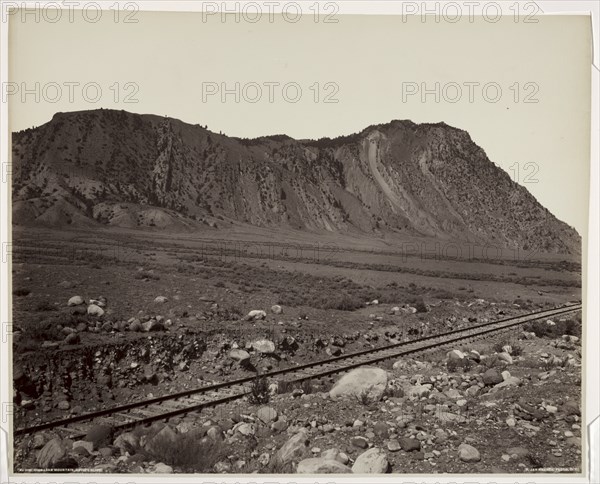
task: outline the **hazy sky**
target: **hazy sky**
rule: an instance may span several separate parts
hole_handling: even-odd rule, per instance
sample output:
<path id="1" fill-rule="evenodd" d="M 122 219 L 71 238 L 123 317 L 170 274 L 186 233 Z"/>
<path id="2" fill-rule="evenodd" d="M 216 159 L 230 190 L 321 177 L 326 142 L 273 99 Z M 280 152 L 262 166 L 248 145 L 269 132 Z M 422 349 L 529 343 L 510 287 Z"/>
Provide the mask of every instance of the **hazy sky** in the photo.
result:
<path id="1" fill-rule="evenodd" d="M 137 13 L 138 24 L 118 22 L 107 11 L 97 23 L 84 22 L 77 13 L 72 23 L 66 14 L 56 23 L 13 17 L 10 27 L 9 77 L 19 91 L 9 97 L 11 131 L 46 123 L 55 112 L 93 109 L 101 107 L 171 116 L 230 135 L 245 137 L 284 133 L 296 138 L 332 137 L 356 132 L 369 125 L 402 118 L 424 123 L 441 121 L 468 131 L 475 142 L 485 150 L 491 160 L 524 185 L 551 212 L 583 233 L 588 222 L 591 34 L 588 16 L 542 16 L 537 24 L 515 22 L 510 18 L 493 24 L 482 20 L 423 24 L 418 17 L 404 22 L 400 16 L 337 16 L 338 23 L 315 22 L 312 16 L 295 23 L 264 17 L 257 24 L 229 17 L 224 23 L 220 17 L 186 13 Z M 22 99 L 23 87 L 39 94 L 37 101 L 33 93 Z M 223 87 L 231 92 L 221 99 Z M 423 88 L 431 93 L 422 99 Z"/>

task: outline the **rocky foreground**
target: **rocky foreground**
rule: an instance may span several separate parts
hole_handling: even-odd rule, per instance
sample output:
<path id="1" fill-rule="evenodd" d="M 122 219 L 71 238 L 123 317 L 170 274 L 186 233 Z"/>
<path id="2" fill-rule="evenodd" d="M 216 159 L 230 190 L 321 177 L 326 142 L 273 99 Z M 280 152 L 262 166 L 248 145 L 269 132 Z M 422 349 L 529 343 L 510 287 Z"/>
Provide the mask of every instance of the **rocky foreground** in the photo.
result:
<path id="1" fill-rule="evenodd" d="M 507 340 L 505 336 L 448 351 L 399 361 L 381 368 L 359 368 L 341 377 L 333 384 L 315 381 L 295 385 L 257 380 L 252 398 L 162 423 L 121 433 L 115 432 L 109 422 L 92 427 L 83 440 L 73 441 L 54 432 L 44 432 L 15 440 L 15 470 L 23 472 L 34 469 L 137 473 L 345 473 L 478 473 L 579 472 L 581 467 L 581 353 L 578 337 L 570 335 L 548 337 L 546 329 L 557 325 L 549 320 L 534 328 L 538 332 L 521 332 Z"/>

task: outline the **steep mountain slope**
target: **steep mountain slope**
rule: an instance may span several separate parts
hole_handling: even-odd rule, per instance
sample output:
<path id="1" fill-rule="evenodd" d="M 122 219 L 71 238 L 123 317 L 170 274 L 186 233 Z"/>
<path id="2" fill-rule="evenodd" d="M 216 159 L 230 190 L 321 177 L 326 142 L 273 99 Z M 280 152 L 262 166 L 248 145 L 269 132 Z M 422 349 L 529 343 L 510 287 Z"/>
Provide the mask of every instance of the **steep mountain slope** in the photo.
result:
<path id="1" fill-rule="evenodd" d="M 229 137 L 175 119 L 110 110 L 57 113 L 49 123 L 13 134 L 13 224 L 109 224 L 128 227 L 153 226 L 192 229 L 202 222 L 215 226 L 226 220 L 261 226 L 286 226 L 299 229 L 374 233 L 389 231 L 490 244 L 507 247 L 538 248 L 548 252 L 580 253 L 580 238 L 575 230 L 555 218 L 527 191 L 492 163 L 466 132 L 441 123 L 418 125 L 407 120 L 369 127 L 358 134 L 332 139 L 298 141 L 282 135 L 248 140 Z"/>

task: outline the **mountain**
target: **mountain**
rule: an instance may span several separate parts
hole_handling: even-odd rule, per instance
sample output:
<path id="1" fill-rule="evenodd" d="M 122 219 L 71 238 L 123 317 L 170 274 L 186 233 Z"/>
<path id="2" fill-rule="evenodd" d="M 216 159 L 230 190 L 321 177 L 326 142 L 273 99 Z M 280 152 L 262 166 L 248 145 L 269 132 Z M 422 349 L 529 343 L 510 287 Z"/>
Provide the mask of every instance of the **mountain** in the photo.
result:
<path id="1" fill-rule="evenodd" d="M 231 223 L 318 231 L 380 233 L 388 232 L 509 247 L 575 254 L 581 253 L 581 239 L 575 230 L 557 219 L 524 188 L 511 180 L 508 174 L 492 163 L 465 131 L 442 124 L 416 124 L 410 121 L 397 121 L 368 127 L 359 133 L 334 139 L 296 140 L 284 135 L 247 139 L 230 137 L 171 118 L 100 109 L 91 111 L 59 113 L 43 126 L 13 133 L 13 224 L 88 225 L 106 224 L 124 227 L 169 227 L 193 230 L 203 223 L 215 227 Z"/>

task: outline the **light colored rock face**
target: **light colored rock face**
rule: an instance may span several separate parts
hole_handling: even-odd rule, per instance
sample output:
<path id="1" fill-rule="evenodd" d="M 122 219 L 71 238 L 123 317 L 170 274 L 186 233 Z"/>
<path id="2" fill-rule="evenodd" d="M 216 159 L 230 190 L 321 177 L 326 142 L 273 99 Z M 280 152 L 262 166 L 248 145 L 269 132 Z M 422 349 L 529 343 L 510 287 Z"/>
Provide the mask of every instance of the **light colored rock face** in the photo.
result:
<path id="1" fill-rule="evenodd" d="M 343 452 L 339 449 L 335 448 L 332 448 L 325 451 L 321 454 L 321 459 L 336 460 L 343 464 L 347 464 L 349 460 L 348 456 Z"/>
<path id="2" fill-rule="evenodd" d="M 87 314 L 90 315 L 98 317 L 104 315 L 104 310 L 98 306 L 93 304 L 92 304 L 88 306 L 87 310 Z"/>
<path id="3" fill-rule="evenodd" d="M 72 297 L 68 300 L 68 306 L 76 306 L 81 305 L 85 303 L 84 299 L 80 296 L 77 295 Z"/>
<path id="4" fill-rule="evenodd" d="M 249 359 L 250 358 L 250 354 L 244 350 L 240 349 L 233 349 L 229 354 L 230 358 L 234 360 L 239 362 L 243 362 Z"/>
<path id="5" fill-rule="evenodd" d="M 511 356 L 508 352 L 502 352 L 497 355 L 498 359 L 505 362 L 509 364 L 513 364 L 513 360 Z"/>
<path id="6" fill-rule="evenodd" d="M 462 443 L 458 448 L 459 456 L 460 460 L 467 463 L 474 462 L 479 462 L 481 459 L 479 451 L 470 445 Z"/>
<path id="7" fill-rule="evenodd" d="M 311 459 L 306 459 L 299 462 L 297 468 L 297 473 L 302 474 L 331 474 L 352 473 L 351 469 L 336 460 L 320 458 L 309 458 Z"/>
<path id="8" fill-rule="evenodd" d="M 281 314 L 283 311 L 282 307 L 279 305 L 273 305 L 271 308 L 271 312 L 274 314 Z"/>
<path id="9" fill-rule="evenodd" d="M 265 406 L 258 409 L 257 414 L 259 419 L 266 424 L 269 424 L 277 419 L 278 413 L 274 408 Z"/>
<path id="10" fill-rule="evenodd" d="M 59 438 L 55 438 L 46 443 L 37 456 L 37 463 L 40 468 L 51 468 L 67 454 L 67 448 Z"/>
<path id="11" fill-rule="evenodd" d="M 276 455 L 275 458 L 278 463 L 285 464 L 298 459 L 302 458 L 307 451 L 308 447 L 308 433 L 304 430 L 301 431 L 292 436 L 279 450 Z"/>
<path id="12" fill-rule="evenodd" d="M 462 361 L 465 357 L 464 353 L 463 353 L 459 350 L 453 350 L 449 352 L 448 351 L 447 356 L 448 360 L 453 361 Z"/>
<path id="13" fill-rule="evenodd" d="M 374 473 L 386 473 L 389 467 L 389 463 L 385 451 L 379 448 L 372 448 L 358 456 L 352 468 L 352 472 L 357 474 Z"/>
<path id="14" fill-rule="evenodd" d="M 261 320 L 266 318 L 266 312 L 262 310 L 253 310 L 248 313 L 247 318 L 247 319 L 252 320 L 250 319 L 257 320 Z"/>
<path id="15" fill-rule="evenodd" d="M 266 354 L 270 354 L 275 352 L 275 344 L 271 341 L 265 339 L 255 340 L 257 341 L 252 342 L 252 348 L 256 351 L 260 353 Z"/>
<path id="16" fill-rule="evenodd" d="M 366 367 L 353 370 L 339 379 L 332 389 L 329 394 L 332 399 L 349 398 L 360 398 L 364 394 L 371 402 L 380 400 L 387 386 L 388 378 L 386 370 L 378 368 L 370 368 Z"/>
<path id="17" fill-rule="evenodd" d="M 170 466 L 163 463 L 157 463 L 154 469 L 154 473 L 161 474 L 169 474 L 173 473 L 173 468 Z"/>

